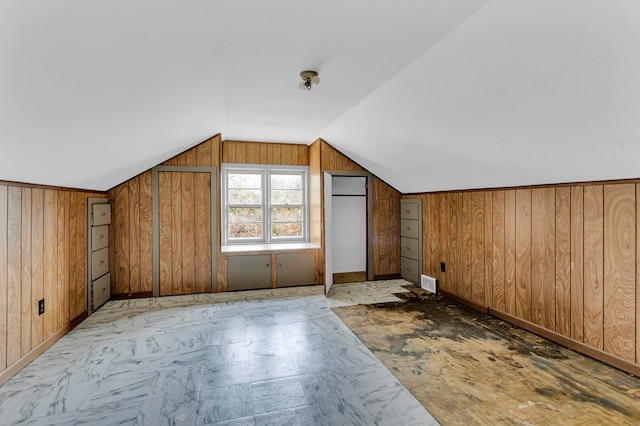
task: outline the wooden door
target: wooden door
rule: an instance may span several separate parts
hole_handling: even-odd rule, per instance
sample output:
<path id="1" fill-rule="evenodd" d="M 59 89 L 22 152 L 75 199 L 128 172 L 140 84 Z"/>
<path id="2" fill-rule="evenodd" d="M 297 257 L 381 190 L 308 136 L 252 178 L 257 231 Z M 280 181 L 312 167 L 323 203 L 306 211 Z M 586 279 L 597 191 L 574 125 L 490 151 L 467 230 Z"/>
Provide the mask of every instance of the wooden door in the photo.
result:
<path id="1" fill-rule="evenodd" d="M 212 292 L 212 247 L 211 172 L 158 171 L 158 190 L 159 278 L 160 296 Z"/>

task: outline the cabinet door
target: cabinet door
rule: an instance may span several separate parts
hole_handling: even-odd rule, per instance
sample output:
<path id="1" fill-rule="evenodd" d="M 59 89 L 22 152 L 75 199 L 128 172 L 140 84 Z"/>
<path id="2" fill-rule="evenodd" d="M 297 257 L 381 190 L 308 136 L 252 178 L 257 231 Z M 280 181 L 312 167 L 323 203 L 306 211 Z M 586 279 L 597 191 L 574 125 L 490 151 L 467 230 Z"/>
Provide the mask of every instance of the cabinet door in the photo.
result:
<path id="1" fill-rule="evenodd" d="M 307 253 L 292 253 L 278 254 L 276 258 L 277 260 L 276 287 L 284 287 L 316 284 L 315 263 L 315 253 L 309 252 Z"/>
<path id="2" fill-rule="evenodd" d="M 271 254 L 266 255 L 229 256 L 227 259 L 227 287 L 228 291 L 271 288 Z"/>

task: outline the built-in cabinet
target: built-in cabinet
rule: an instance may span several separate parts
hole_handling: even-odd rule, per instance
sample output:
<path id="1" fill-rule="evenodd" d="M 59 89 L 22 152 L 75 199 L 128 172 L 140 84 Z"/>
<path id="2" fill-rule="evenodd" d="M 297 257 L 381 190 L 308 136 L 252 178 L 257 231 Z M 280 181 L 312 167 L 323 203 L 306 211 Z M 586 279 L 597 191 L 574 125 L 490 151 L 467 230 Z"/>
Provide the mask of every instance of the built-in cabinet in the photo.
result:
<path id="1" fill-rule="evenodd" d="M 316 252 L 300 252 L 298 253 L 278 253 L 233 255 L 227 256 L 227 291 L 259 289 L 305 285 L 312 285 L 316 283 Z"/>
<path id="2" fill-rule="evenodd" d="M 419 282 L 422 269 L 422 207 L 420 199 L 403 199 L 401 202 L 401 251 L 401 274 L 404 279 L 415 283 Z"/>
<path id="3" fill-rule="evenodd" d="M 107 301 L 110 297 L 110 275 L 109 252 L 109 228 L 111 221 L 111 206 L 105 198 L 89 198 L 87 202 L 87 250 L 88 256 L 87 269 L 89 288 L 87 294 L 87 304 L 89 313 L 94 311 Z"/>

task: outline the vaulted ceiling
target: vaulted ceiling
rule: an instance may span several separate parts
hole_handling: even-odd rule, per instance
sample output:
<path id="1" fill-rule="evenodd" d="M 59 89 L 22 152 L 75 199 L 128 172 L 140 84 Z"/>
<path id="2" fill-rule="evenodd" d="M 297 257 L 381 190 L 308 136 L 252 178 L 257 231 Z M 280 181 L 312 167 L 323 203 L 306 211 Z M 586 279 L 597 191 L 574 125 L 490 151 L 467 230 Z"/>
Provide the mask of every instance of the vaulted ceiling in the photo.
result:
<path id="1" fill-rule="evenodd" d="M 0 3 L 0 180 L 6 180 L 102 190 L 112 187 L 212 135 L 222 133 L 224 139 L 310 143 L 321 137 L 402 192 L 416 192 L 640 177 L 640 2 L 633 0 L 427 0 L 369 1 L 327 0 L 311 3 L 283 0 L 108 0 L 5 0 Z M 305 69 L 318 70 L 321 82 L 309 92 L 298 91 L 299 72 Z"/>

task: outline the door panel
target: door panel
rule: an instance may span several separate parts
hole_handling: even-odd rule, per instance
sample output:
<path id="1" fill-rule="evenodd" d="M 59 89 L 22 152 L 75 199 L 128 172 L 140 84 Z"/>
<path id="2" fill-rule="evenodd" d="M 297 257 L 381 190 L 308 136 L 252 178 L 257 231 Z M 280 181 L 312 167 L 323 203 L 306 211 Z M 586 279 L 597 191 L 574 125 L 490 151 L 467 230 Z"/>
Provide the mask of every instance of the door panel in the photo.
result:
<path id="1" fill-rule="evenodd" d="M 210 292 L 212 288 L 212 280 L 211 261 L 212 257 L 211 230 L 211 174 L 207 172 L 158 171 L 158 199 L 159 265 L 160 295 L 192 294 L 202 292 Z"/>

